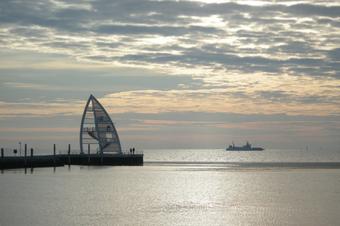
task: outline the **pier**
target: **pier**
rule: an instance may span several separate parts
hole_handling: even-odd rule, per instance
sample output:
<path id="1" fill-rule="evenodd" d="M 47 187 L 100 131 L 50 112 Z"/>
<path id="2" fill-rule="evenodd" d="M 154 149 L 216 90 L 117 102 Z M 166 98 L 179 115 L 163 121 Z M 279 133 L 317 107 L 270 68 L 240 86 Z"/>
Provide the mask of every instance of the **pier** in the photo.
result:
<path id="1" fill-rule="evenodd" d="M 67 165 L 76 165 L 117 166 L 138 166 L 143 165 L 143 154 L 141 153 L 131 154 L 133 153 L 116 153 L 112 154 L 106 153 L 98 153 L 94 154 L 92 153 L 82 154 L 84 153 L 76 154 L 71 154 L 69 145 L 69 150 L 67 154 L 56 154 L 55 144 L 54 147 L 53 154 L 49 155 L 34 155 L 34 151 L 31 147 L 30 151 L 30 155 L 27 155 L 27 148 L 25 144 L 25 156 L 5 156 L 3 147 L 1 150 L 0 165 L 0 169 L 30 168 L 43 167 L 59 167 Z"/>
<path id="2" fill-rule="evenodd" d="M 117 166 L 124 166 L 143 165 L 143 154 L 102 154 L 104 155 L 93 154 L 89 155 L 85 154 L 73 154 L 71 155 L 59 155 L 58 157 L 60 161 L 66 165 L 96 165 Z"/>

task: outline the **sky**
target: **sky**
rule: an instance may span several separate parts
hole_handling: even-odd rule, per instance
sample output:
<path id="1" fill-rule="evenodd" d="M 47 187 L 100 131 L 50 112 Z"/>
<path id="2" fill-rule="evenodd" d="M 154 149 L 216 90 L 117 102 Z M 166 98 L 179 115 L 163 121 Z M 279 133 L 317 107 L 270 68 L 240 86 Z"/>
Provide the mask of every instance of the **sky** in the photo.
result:
<path id="1" fill-rule="evenodd" d="M 51 149 L 54 142 L 62 150 L 69 142 L 74 149 L 79 149 L 79 131 L 82 111 L 90 94 L 95 95 L 109 113 L 118 131 L 123 148 L 135 147 L 139 149 L 162 148 L 223 148 L 233 141 L 237 144 L 242 144 L 246 141 L 269 148 L 302 149 L 306 147 L 320 151 L 328 149 L 340 150 L 340 2 L 323 0 L 284 0 L 204 1 L 90 0 L 20 0 L 1 0 L 0 5 L 0 147 L 17 148 L 20 141 L 39 150 Z"/>

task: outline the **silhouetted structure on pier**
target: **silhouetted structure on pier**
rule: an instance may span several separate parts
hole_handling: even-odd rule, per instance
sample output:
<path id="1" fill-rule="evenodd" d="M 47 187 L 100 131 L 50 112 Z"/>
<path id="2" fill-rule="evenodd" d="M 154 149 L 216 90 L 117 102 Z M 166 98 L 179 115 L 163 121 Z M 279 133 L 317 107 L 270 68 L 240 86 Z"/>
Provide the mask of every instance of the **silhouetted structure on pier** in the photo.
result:
<path id="1" fill-rule="evenodd" d="M 121 154 L 122 152 L 121 146 L 118 134 L 114 125 L 110 117 L 104 108 L 94 96 L 90 95 L 85 107 L 82 118 L 81 122 L 80 131 L 80 150 L 83 154 L 86 146 L 90 145 L 94 145 L 96 146 L 95 150 L 100 153 L 114 153 Z"/>

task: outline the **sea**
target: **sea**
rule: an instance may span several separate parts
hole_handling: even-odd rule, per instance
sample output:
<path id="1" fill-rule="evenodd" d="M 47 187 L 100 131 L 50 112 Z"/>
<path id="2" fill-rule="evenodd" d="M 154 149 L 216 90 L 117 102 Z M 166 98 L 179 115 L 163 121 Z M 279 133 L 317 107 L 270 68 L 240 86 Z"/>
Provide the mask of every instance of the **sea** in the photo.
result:
<path id="1" fill-rule="evenodd" d="M 0 225 L 30 225 L 34 226 L 63 225 L 203 225 L 305 225 L 311 226 L 340 225 L 340 167 L 329 162 L 340 163 L 340 151 L 314 150 L 292 150 L 270 149 L 263 151 L 250 152 L 226 151 L 222 149 L 156 149 L 144 151 L 144 166 L 70 166 L 51 168 L 44 168 L 4 170 L 0 174 Z"/>

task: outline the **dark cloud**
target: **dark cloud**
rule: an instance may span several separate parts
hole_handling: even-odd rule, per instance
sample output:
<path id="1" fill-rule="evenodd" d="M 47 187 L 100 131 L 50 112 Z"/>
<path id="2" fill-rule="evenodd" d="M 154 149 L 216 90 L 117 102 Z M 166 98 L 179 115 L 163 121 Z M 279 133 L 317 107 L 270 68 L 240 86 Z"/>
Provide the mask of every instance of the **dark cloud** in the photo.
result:
<path id="1" fill-rule="evenodd" d="M 284 60 L 267 58 L 259 56 L 240 56 L 236 53 L 231 51 L 231 52 L 222 53 L 222 51 L 214 52 L 210 52 L 200 49 L 187 49 L 185 52 L 183 49 L 182 55 L 161 53 L 126 55 L 115 60 L 128 61 L 140 61 L 156 63 L 164 63 L 179 62 L 189 64 L 195 64 L 215 66 L 216 64 L 225 66 L 225 68 L 234 69 L 250 72 L 258 71 L 271 72 L 279 72 L 284 69 L 289 71 L 296 72 L 300 71 L 301 73 L 305 70 L 309 72 L 320 76 L 326 73 L 333 73 L 334 71 L 338 71 L 338 65 L 325 62 L 324 59 L 306 58 L 292 58 Z M 214 50 L 212 47 L 210 50 Z"/>
<path id="2" fill-rule="evenodd" d="M 263 18 L 259 17 L 259 13 L 267 12 L 264 16 L 273 16 L 279 12 L 292 14 L 298 16 L 316 16 L 339 17 L 340 13 L 340 7 L 336 6 L 326 6 L 306 4 L 301 4 L 289 6 L 282 5 L 257 7 L 233 3 L 211 4 L 206 4 L 197 2 L 171 1 L 146 1 L 142 0 L 126 1 L 114 1 L 100 0 L 87 2 L 69 1 L 63 4 L 72 4 L 79 7 L 60 7 L 48 1 L 39 0 L 41 1 L 1 1 L 0 6 L 0 20 L 4 23 L 20 23 L 26 25 L 32 24 L 61 29 L 70 29 L 75 31 L 84 30 L 84 25 L 90 22 L 105 20 L 111 20 L 115 22 L 133 22 L 137 23 L 144 22 L 173 22 L 175 21 L 182 22 L 189 19 L 179 18 L 179 16 L 204 16 L 219 15 L 225 18 L 240 22 L 242 20 L 264 23 L 272 23 L 273 19 Z M 239 13 L 250 13 L 252 18 L 246 18 Z M 278 22 L 295 22 L 292 20 L 279 21 L 281 19 L 274 19 Z M 90 9 L 87 9 L 84 4 L 89 5 Z"/>
<path id="3" fill-rule="evenodd" d="M 141 70 L 128 73 L 123 71 L 99 70 L 73 70 L 71 74 L 69 70 L 35 70 L 31 69 L 19 70 L 8 70 L 0 69 L 0 101 L 16 101 L 29 98 L 33 101 L 41 100 L 46 101 L 53 101 L 57 98 L 74 99 L 81 99 L 92 93 L 100 96 L 105 94 L 119 92 L 129 90 L 135 90 L 152 89 L 161 90 L 180 89 L 179 86 L 183 84 L 188 86 L 193 83 L 193 79 L 188 76 L 165 76 L 161 74 Z M 200 81 L 195 80 L 195 84 Z"/>
<path id="4" fill-rule="evenodd" d="M 274 53 L 292 53 L 307 54 L 311 52 L 319 51 L 310 46 L 308 42 L 298 41 L 292 41 L 290 42 L 285 43 L 287 44 L 283 44 L 270 48 L 269 52 L 270 51 L 272 51 Z"/>
<path id="5" fill-rule="evenodd" d="M 90 46 L 87 43 L 71 42 L 53 41 L 55 42 L 48 42 L 43 45 L 46 45 L 47 47 L 51 47 L 59 49 L 70 49 L 68 48 L 80 49 L 84 50 Z"/>
<path id="6" fill-rule="evenodd" d="M 335 34 L 339 33 L 340 6 L 332 6 L 313 4 L 296 4 L 290 5 L 276 4 L 260 6 L 232 3 L 211 4 L 189 1 L 161 1 L 131 0 L 111 1 L 107 0 L 55 2 L 41 0 L 37 1 L 0 1 L 0 17 L 1 27 L 9 27 L 9 32 L 0 34 L 1 39 L 0 44 L 7 46 L 14 42 L 19 42 L 20 46 L 25 45 L 25 41 L 37 46 L 42 46 L 60 51 L 67 50 L 69 54 L 79 58 L 107 62 L 118 61 L 140 63 L 156 63 L 161 64 L 169 62 L 180 65 L 207 65 L 213 67 L 224 66 L 226 70 L 235 69 L 246 72 L 259 71 L 274 73 L 279 73 L 283 70 L 293 73 L 316 76 L 338 76 L 339 70 L 337 63 L 339 59 L 339 54 L 337 49 L 329 51 L 322 50 L 323 45 L 335 46 L 339 41 Z M 137 49 L 130 51 L 120 57 L 114 56 L 108 53 L 125 48 L 134 48 L 134 44 L 138 38 L 156 36 L 163 37 L 178 37 L 177 43 L 170 45 L 147 45 L 139 44 Z M 215 27 L 214 23 L 205 25 L 198 24 L 206 20 L 201 17 L 218 16 L 227 26 Z M 91 37 L 94 41 L 72 41 L 55 37 L 55 34 L 82 37 Z M 231 44 L 206 43 L 212 36 L 215 40 L 221 38 L 238 40 Z M 97 37 L 116 35 L 120 39 L 109 42 L 104 42 Z M 102 53 L 90 51 L 94 48 L 98 48 Z M 321 34 L 310 33 L 306 31 L 313 30 Z M 188 44 L 194 47 L 182 47 Z M 285 55 L 281 60 L 278 55 Z M 316 35 L 323 39 L 316 39 Z M 178 51 L 175 55 L 172 51 Z"/>
<path id="7" fill-rule="evenodd" d="M 298 15 L 307 15 L 311 16 L 315 15 L 331 17 L 340 17 L 340 6 L 325 6 L 321 5 L 301 4 L 297 4 L 295 5 L 289 6 L 286 11 Z"/>
<path id="8" fill-rule="evenodd" d="M 340 48 L 335 48 L 337 49 L 330 50 L 328 53 L 329 57 L 335 61 L 338 61 L 336 62 L 340 63 Z M 338 64 L 337 66 L 339 66 Z"/>
<path id="9" fill-rule="evenodd" d="M 280 90 L 276 91 L 260 91 L 255 94 L 255 99 L 257 97 L 256 96 L 262 98 L 260 99 L 264 99 L 269 100 L 273 102 L 284 103 L 291 103 L 312 104 L 323 104 L 328 103 L 337 104 L 340 100 L 340 98 L 331 98 L 327 96 L 315 95 L 311 95 L 307 93 L 303 96 L 298 96 L 294 94 L 290 93 Z"/>
<path id="10" fill-rule="evenodd" d="M 320 24 L 322 24 L 327 26 L 327 25 L 339 28 L 340 26 L 340 20 L 336 20 L 328 18 L 319 18 L 318 20 L 317 18 L 317 23 Z"/>
<path id="11" fill-rule="evenodd" d="M 210 27 L 192 26 L 185 27 L 177 26 L 151 26 L 131 25 L 102 25 L 95 28 L 95 32 L 109 34 L 122 34 L 126 35 L 137 34 L 160 35 L 167 36 L 175 36 L 187 34 L 198 33 L 206 33 L 219 34 L 217 33 L 221 31 L 220 30 L 215 28 Z"/>

